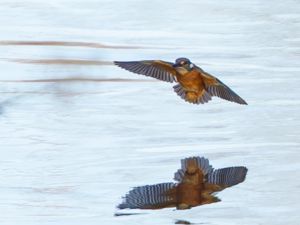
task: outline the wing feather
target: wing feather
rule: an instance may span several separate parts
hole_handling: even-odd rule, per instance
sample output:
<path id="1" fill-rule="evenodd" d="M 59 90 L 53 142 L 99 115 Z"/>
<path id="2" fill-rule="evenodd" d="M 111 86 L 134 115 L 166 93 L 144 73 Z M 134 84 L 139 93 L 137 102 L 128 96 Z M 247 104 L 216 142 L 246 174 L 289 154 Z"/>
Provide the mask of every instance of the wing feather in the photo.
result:
<path id="1" fill-rule="evenodd" d="M 119 61 L 115 61 L 114 64 L 122 68 L 131 72 L 151 77 L 164 81 L 172 83 L 172 82 L 176 81 L 176 71 L 173 67 L 173 63 L 168 62 L 160 60 L 146 60 L 142 61 L 129 61 L 125 62 Z"/>
<path id="2" fill-rule="evenodd" d="M 198 71 L 201 75 L 204 81 L 205 85 L 206 88 L 210 95 L 219 97 L 226 100 L 240 104 L 248 105 L 247 104 L 247 102 L 238 95 L 226 85 L 221 81 L 215 77 L 205 72 L 200 68 L 198 66 Z"/>
<path id="3" fill-rule="evenodd" d="M 176 184 L 172 183 L 161 183 L 159 184 L 142 186 L 138 187 L 136 187 L 132 190 L 124 197 L 123 202 L 117 207 L 120 209 L 130 208 L 131 209 L 157 209 L 167 207 L 174 207 L 176 204 L 176 200 L 172 193 L 173 193 L 175 188 L 176 188 Z"/>
<path id="4" fill-rule="evenodd" d="M 244 181 L 248 170 L 247 169 L 246 167 L 227 167 L 229 168 L 218 169 L 208 174 L 207 182 L 210 184 L 215 184 L 225 188 L 226 187 L 234 186 L 235 185 Z"/>

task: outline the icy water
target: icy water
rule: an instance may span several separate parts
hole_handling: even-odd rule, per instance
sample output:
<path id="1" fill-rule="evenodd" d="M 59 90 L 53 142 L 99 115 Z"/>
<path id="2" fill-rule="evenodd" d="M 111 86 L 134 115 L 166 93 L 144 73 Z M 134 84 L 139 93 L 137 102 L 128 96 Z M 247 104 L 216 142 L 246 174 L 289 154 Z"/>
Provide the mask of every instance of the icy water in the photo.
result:
<path id="1" fill-rule="evenodd" d="M 0 164 L 0 223 L 8 225 L 30 225 L 53 224 L 69 225 L 84 224 L 98 225 L 149 224 L 162 225 L 182 223 L 221 225 L 232 224 L 252 225 L 256 224 L 287 225 L 300 224 L 300 161 L 300 94 L 299 90 L 300 74 L 300 1 L 265 1 L 261 0 L 233 1 L 212 1 L 206 0 L 166 1 L 58 0 L 45 2 L 32 0 L 1 0 L 0 9 Z M 247 166 L 249 170 L 246 182 L 217 194 L 223 201 L 183 211 L 169 209 L 152 211 L 128 210 L 121 212 L 114 207 L 121 202 L 121 197 L 134 186 L 171 181 L 174 173 L 180 167 L 180 159 L 189 156 L 207 156 L 215 168 L 239 165 Z M 215 75 L 234 90 L 248 102 L 247 107 L 214 98 L 209 104 L 197 106 L 185 103 L 173 92 L 172 85 L 127 72 L 111 65 L 111 60 L 161 59 L 171 61 L 180 56 L 188 57 L 205 70 Z M 113 216 L 123 212 L 125 216 Z M 126 217 L 126 213 L 138 213 Z"/>

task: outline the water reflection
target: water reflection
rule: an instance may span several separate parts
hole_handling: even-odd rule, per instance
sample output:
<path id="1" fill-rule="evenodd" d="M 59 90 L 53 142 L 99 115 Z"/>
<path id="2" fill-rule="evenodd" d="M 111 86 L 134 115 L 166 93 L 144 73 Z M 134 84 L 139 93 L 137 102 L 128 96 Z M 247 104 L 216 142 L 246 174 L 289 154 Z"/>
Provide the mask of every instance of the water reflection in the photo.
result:
<path id="1" fill-rule="evenodd" d="M 14 96 L 16 97 L 12 97 L 7 99 L 0 102 L 0 115 L 3 115 L 5 112 L 6 108 L 12 105 L 16 100 L 20 98 L 20 96 Z"/>
<path id="2" fill-rule="evenodd" d="M 186 220 L 177 220 L 176 219 L 175 224 L 194 224 Z"/>
<path id="3" fill-rule="evenodd" d="M 133 209 L 160 209 L 170 207 L 175 207 L 180 210 L 189 209 L 196 206 L 218 202 L 221 200 L 213 195 L 215 193 L 224 190 L 224 189 L 238 184 L 244 181 L 247 173 L 247 168 L 242 166 L 236 167 L 231 167 L 214 170 L 207 159 L 203 157 L 193 157 L 189 158 L 181 159 L 181 168 L 175 173 L 174 180 L 179 183 L 162 183 L 153 185 L 149 185 L 137 187 L 132 190 L 124 197 L 124 201 L 117 207 L 120 209 L 124 209 L 128 208 Z"/>
<path id="4" fill-rule="evenodd" d="M 187 220 L 176 220 L 174 224 L 195 224 L 193 225 L 202 224 L 208 224 L 206 223 L 193 223 Z"/>
<path id="5" fill-rule="evenodd" d="M 126 216 L 137 215 L 141 215 L 146 213 L 123 213 L 119 212 L 121 213 L 116 213 L 113 215 L 117 217 L 122 216 Z"/>
<path id="6" fill-rule="evenodd" d="M 185 220 L 183 220 L 179 219 L 181 220 L 176 220 L 174 224 L 190 224 L 197 225 L 204 224 L 208 224 L 206 223 L 193 223 L 189 221 Z"/>

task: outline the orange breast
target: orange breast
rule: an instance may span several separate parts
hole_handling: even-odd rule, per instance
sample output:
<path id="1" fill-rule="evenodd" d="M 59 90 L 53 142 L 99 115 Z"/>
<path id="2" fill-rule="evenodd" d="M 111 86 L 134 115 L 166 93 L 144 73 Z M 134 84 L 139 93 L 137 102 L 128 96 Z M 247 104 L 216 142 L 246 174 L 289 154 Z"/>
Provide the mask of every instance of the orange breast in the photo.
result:
<path id="1" fill-rule="evenodd" d="M 202 78 L 199 73 L 199 72 L 195 70 L 191 70 L 193 71 L 187 73 L 183 75 L 179 75 L 177 78 L 179 83 L 188 91 L 201 92 L 204 88 L 204 84 Z"/>

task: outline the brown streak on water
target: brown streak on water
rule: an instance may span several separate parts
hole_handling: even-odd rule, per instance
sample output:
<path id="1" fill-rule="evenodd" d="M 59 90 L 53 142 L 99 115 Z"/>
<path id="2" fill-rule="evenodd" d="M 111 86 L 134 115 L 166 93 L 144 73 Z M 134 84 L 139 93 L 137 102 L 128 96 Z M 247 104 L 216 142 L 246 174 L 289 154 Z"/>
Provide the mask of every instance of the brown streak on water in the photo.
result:
<path id="1" fill-rule="evenodd" d="M 7 61 L 20 63 L 31 64 L 51 64 L 72 65 L 114 65 L 113 62 L 107 61 L 90 60 L 74 59 L 12 59 L 2 58 L 2 60 L 6 60 Z"/>
<path id="2" fill-rule="evenodd" d="M 132 46 L 112 45 L 106 45 L 98 43 L 90 42 L 85 42 L 59 41 L 14 41 L 7 40 L 3 41 L 0 41 L 0 45 L 22 45 L 27 46 L 25 45 L 36 46 L 63 46 L 80 47 L 97 48 L 101 48 L 120 49 L 138 49 L 143 48 L 145 47 L 137 46 Z"/>
<path id="3" fill-rule="evenodd" d="M 71 77 L 69 78 L 58 78 L 42 79 L 38 79 L 20 80 L 0 80 L 0 82 L 4 82 L 13 83 L 13 82 L 18 83 L 24 82 L 25 83 L 34 83 L 53 82 L 159 82 L 155 80 L 149 80 L 131 79 L 113 78 L 87 78 L 75 77 Z"/>

